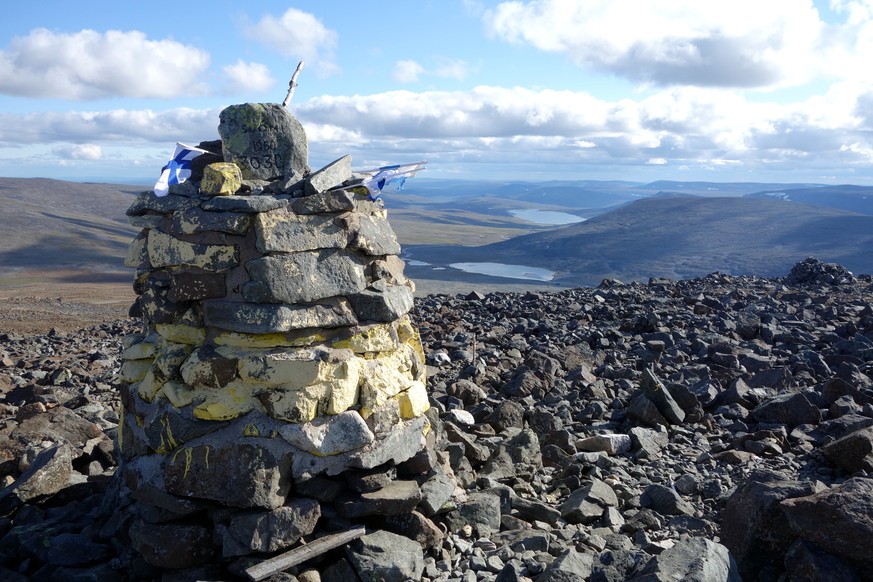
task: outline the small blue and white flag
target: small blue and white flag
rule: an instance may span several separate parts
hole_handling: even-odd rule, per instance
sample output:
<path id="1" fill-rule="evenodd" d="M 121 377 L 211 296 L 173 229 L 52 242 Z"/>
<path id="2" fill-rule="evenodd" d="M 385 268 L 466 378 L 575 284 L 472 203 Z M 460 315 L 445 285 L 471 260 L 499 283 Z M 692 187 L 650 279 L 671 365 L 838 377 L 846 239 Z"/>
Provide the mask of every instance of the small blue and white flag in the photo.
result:
<path id="1" fill-rule="evenodd" d="M 154 187 L 155 194 L 160 197 L 168 195 L 169 186 L 173 184 L 180 184 L 186 181 L 191 175 L 191 160 L 205 153 L 210 153 L 206 150 L 186 145 L 177 142 L 172 158 L 169 161 L 162 169 L 161 175 Z"/>
<path id="2" fill-rule="evenodd" d="M 397 190 L 401 190 L 407 178 L 411 178 L 419 171 L 425 169 L 426 161 L 412 163 L 384 166 L 377 168 L 366 170 L 357 170 L 352 173 L 364 176 L 360 185 L 366 188 L 368 192 L 368 199 L 374 201 L 379 198 L 381 192 L 384 187 L 393 182 L 399 182 Z"/>

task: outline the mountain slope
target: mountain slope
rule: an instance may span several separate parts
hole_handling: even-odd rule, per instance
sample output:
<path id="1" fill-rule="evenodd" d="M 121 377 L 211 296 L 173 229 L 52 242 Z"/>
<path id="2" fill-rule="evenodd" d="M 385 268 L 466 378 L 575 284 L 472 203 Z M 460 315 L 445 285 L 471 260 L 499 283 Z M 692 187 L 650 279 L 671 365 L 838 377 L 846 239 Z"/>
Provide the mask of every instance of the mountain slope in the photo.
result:
<path id="1" fill-rule="evenodd" d="M 696 277 L 714 271 L 765 276 L 778 276 L 787 272 L 797 261 L 811 255 L 828 262 L 837 262 L 856 272 L 873 273 L 873 217 L 826 208 L 821 208 L 773 199 L 673 197 L 643 199 L 576 225 L 518 237 L 504 242 L 466 249 L 462 258 L 451 249 L 422 247 L 411 250 L 417 259 L 443 265 L 461 261 L 495 262 L 543 267 L 556 272 L 555 282 L 571 285 L 595 285 L 606 276 L 626 280 L 645 280 L 653 276 L 680 278 Z"/>
<path id="2" fill-rule="evenodd" d="M 812 205 L 840 209 L 864 214 L 873 215 L 873 186 L 844 185 L 836 186 L 822 186 L 796 189 L 788 188 L 770 190 L 749 194 L 748 197 L 761 198 L 772 198 Z"/>
<path id="3" fill-rule="evenodd" d="M 69 267 L 114 270 L 124 269 L 122 263 L 128 246 L 139 230 L 127 224 L 124 213 L 133 200 L 133 195 L 143 188 L 102 184 L 84 184 L 45 179 L 24 179 L 0 178 L 0 204 L 2 208 L 3 226 L 0 230 L 0 269 L 19 268 L 65 268 Z"/>

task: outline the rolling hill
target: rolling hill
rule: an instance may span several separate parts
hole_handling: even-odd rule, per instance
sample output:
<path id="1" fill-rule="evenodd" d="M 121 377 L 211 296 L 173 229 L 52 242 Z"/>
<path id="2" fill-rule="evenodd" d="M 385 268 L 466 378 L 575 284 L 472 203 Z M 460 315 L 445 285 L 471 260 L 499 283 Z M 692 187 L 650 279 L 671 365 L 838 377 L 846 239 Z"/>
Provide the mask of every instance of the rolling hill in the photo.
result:
<path id="1" fill-rule="evenodd" d="M 141 187 L 69 182 L 39 178 L 29 179 L 0 178 L 0 206 L 2 210 L 2 227 L 0 231 L 0 270 L 60 268 L 77 268 L 95 270 L 121 270 L 127 247 L 140 230 L 127 224 L 125 212 Z"/>
<path id="2" fill-rule="evenodd" d="M 785 188 L 768 190 L 747 195 L 748 197 L 761 198 L 772 198 L 812 205 L 840 209 L 864 214 L 873 215 L 873 186 L 842 185 L 836 186 L 822 186 L 807 188 Z"/>
<path id="3" fill-rule="evenodd" d="M 535 266 L 555 271 L 554 282 L 563 285 L 596 285 L 606 276 L 628 280 L 645 280 L 653 276 L 684 278 L 700 276 L 714 271 L 765 276 L 782 276 L 797 262 L 810 255 L 827 262 L 836 262 L 855 272 L 873 273 L 873 216 L 773 199 L 734 197 L 657 197 L 637 201 L 579 224 L 517 237 L 503 242 L 459 250 L 451 247 L 415 247 L 407 249 L 415 259 L 440 267 L 460 262 L 492 262 Z"/>
<path id="4" fill-rule="evenodd" d="M 398 193 L 389 192 L 383 195 L 392 225 L 410 261 L 406 273 L 414 279 L 471 282 L 487 284 L 534 283 L 529 281 L 465 273 L 448 266 L 460 262 L 491 262 L 535 266 L 555 272 L 552 284 L 563 286 L 596 285 L 605 277 L 644 281 L 653 276 L 692 277 L 715 271 L 772 276 L 785 275 L 793 264 L 807 256 L 838 263 L 858 273 L 873 273 L 873 216 L 825 206 L 851 204 L 862 209 L 872 188 L 841 186 L 768 189 L 766 184 L 724 185 L 730 196 L 699 196 L 700 190 L 722 187 L 714 183 L 693 183 L 694 197 L 676 190 L 677 182 L 642 185 L 624 182 L 481 183 L 477 189 L 473 181 L 449 181 L 441 186 L 434 179 Z M 141 187 L 38 179 L 0 178 L 0 202 L 3 221 L 0 230 L 0 274 L 13 279 L 20 270 L 69 269 L 82 271 L 85 279 L 114 271 L 127 281 L 131 272 L 122 266 L 128 246 L 139 231 L 128 224 L 124 213 Z M 560 228 L 537 225 L 511 215 L 518 208 L 558 209 L 590 217 L 586 222 Z M 796 199 L 815 201 L 819 206 L 797 203 Z"/>

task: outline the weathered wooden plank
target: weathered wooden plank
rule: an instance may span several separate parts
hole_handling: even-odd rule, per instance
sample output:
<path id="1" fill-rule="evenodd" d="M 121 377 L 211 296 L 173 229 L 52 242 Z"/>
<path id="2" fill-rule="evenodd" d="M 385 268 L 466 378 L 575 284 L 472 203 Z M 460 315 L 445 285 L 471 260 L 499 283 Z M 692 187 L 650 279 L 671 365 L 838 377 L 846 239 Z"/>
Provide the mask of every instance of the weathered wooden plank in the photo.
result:
<path id="1" fill-rule="evenodd" d="M 366 528 L 362 525 L 351 529 L 319 538 L 311 542 L 264 561 L 245 570 L 248 577 L 255 582 L 262 580 L 272 575 L 285 570 L 342 545 L 363 536 L 366 532 Z"/>

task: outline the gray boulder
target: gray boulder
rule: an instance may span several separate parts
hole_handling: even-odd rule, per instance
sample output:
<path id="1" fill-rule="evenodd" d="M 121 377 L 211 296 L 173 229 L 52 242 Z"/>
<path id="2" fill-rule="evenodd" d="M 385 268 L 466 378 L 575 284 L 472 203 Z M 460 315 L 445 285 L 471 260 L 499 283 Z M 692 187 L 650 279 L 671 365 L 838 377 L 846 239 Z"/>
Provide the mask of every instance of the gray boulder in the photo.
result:
<path id="1" fill-rule="evenodd" d="M 301 123 L 281 105 L 272 103 L 246 103 L 227 107 L 220 112 L 218 131 L 221 137 L 224 161 L 238 164 L 244 180 L 267 180 L 281 176 L 287 180 L 292 178 L 301 179 L 308 170 L 308 146 L 306 134 Z"/>
<path id="2" fill-rule="evenodd" d="M 704 538 L 690 538 L 679 542 L 651 560 L 639 575 L 631 578 L 631 582 L 670 582 L 676 580 L 687 582 L 742 582 L 737 565 L 725 546 Z"/>
<path id="3" fill-rule="evenodd" d="M 380 530 L 362 537 L 347 546 L 346 551 L 348 559 L 363 582 L 404 582 L 408 580 L 419 580 L 424 569 L 424 561 L 421 546 L 416 542 L 407 538 L 384 530 Z"/>
<path id="4" fill-rule="evenodd" d="M 784 500 L 780 505 L 792 529 L 797 536 L 814 544 L 825 551 L 844 558 L 863 562 L 868 566 L 873 566 L 873 487 L 873 479 L 855 477 L 838 486 L 811 495 Z"/>
<path id="5" fill-rule="evenodd" d="M 752 474 L 747 482 L 738 488 L 728 500 L 723 515 L 720 536 L 721 541 L 736 559 L 743 577 L 751 580 L 763 570 L 781 571 L 784 556 L 796 537 L 780 505 L 781 500 L 807 496 L 818 491 L 814 483 L 789 480 L 777 473 L 769 471 L 759 471 Z"/>

